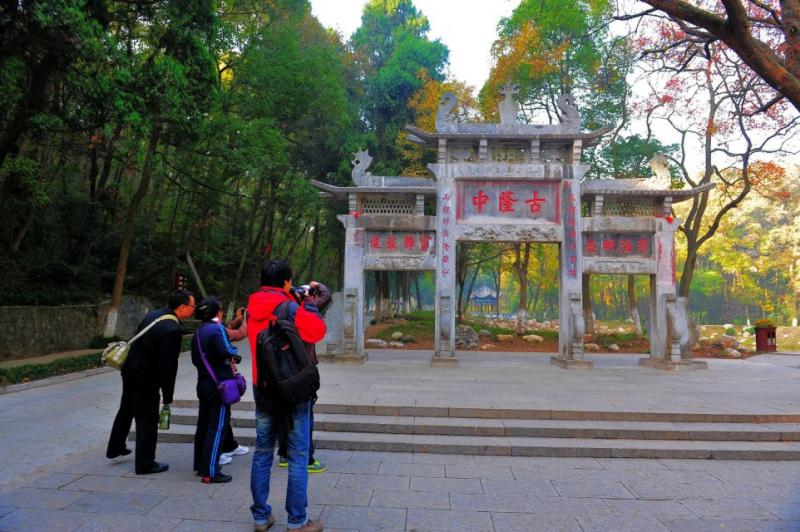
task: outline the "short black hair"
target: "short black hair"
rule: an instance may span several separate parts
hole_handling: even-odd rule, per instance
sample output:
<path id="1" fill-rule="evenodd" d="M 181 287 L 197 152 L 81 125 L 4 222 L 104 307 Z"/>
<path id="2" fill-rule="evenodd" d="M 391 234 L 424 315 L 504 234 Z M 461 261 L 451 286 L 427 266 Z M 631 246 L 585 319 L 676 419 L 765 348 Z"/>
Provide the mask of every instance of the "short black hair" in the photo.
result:
<path id="1" fill-rule="evenodd" d="M 195 310 L 195 317 L 202 321 L 209 321 L 215 318 L 221 308 L 221 302 L 217 297 L 209 296 L 202 300 Z"/>
<path id="2" fill-rule="evenodd" d="M 287 262 L 282 260 L 271 260 L 264 264 L 261 271 L 261 286 L 278 287 L 283 288 L 285 281 L 291 281 L 292 277 L 292 272 L 291 268 Z"/>
<path id="3" fill-rule="evenodd" d="M 194 295 L 191 291 L 185 290 L 177 290 L 169 296 L 168 306 L 171 310 L 175 310 L 182 305 L 188 305 L 190 302 L 190 298 L 194 297 Z"/>

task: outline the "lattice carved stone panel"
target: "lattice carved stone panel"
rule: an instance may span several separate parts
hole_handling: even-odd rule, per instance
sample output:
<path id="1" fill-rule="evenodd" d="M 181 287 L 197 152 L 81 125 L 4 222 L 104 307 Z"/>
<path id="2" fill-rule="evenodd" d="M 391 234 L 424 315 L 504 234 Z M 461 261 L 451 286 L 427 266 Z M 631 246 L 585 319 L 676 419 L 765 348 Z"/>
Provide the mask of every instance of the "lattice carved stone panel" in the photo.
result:
<path id="1" fill-rule="evenodd" d="M 361 201 L 361 214 L 379 214 L 386 215 L 409 214 L 414 214 L 416 205 L 415 199 L 409 198 L 391 198 L 382 197 L 378 198 L 366 198 Z"/>
<path id="2" fill-rule="evenodd" d="M 640 216 L 649 217 L 656 215 L 656 207 L 654 201 L 643 198 L 630 199 L 610 198 L 605 198 L 603 206 L 603 215 L 610 216 L 636 217 Z"/>

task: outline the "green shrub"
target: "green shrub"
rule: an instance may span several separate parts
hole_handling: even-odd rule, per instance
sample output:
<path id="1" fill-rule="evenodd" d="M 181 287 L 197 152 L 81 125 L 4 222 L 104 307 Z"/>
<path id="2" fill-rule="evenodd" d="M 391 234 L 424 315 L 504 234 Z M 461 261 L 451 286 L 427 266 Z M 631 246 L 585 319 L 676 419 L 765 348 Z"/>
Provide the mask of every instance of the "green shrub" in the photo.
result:
<path id="1" fill-rule="evenodd" d="M 736 331 L 734 328 L 730 327 L 725 329 L 725 334 L 731 336 L 736 336 Z"/>
<path id="2" fill-rule="evenodd" d="M 59 359 L 51 362 L 40 364 L 29 364 L 8 368 L 0 368 L 0 385 L 6 386 L 7 385 L 31 381 L 47 378 L 54 376 L 97 368 L 102 366 L 101 357 L 101 353 L 94 353 L 75 357 L 71 357 Z"/>
<path id="3" fill-rule="evenodd" d="M 98 335 L 91 338 L 86 346 L 91 349 L 105 349 L 110 343 L 117 342 L 123 340 L 117 336 L 107 337 L 100 335 Z"/>
<path id="4" fill-rule="evenodd" d="M 194 335 L 192 334 L 188 334 L 190 335 L 185 335 L 182 337 L 181 348 L 181 352 L 190 351 L 191 349 L 191 343 Z"/>

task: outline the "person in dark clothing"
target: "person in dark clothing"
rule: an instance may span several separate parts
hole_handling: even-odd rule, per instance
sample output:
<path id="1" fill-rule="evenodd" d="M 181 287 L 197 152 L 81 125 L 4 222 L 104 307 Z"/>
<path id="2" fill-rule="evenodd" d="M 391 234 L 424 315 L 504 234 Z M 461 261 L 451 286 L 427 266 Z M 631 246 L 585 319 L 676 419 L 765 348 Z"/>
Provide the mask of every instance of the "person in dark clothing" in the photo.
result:
<path id="1" fill-rule="evenodd" d="M 233 457 L 245 455 L 249 452 L 249 447 L 240 445 L 234 436 L 230 421 L 225 426 L 225 432 L 222 447 L 222 452 L 219 464 L 224 465 L 231 462 Z M 225 325 L 225 328 L 230 344 L 247 338 L 247 332 L 245 310 L 244 306 L 237 309 L 235 318 Z"/>
<path id="2" fill-rule="evenodd" d="M 123 387 L 120 406 L 113 425 L 107 448 L 106 456 L 111 459 L 131 454 L 126 444 L 132 421 L 136 420 L 135 473 L 140 474 L 159 473 L 168 470 L 168 464 L 155 462 L 159 411 L 159 388 L 163 405 L 172 404 L 182 336 L 179 320 L 190 318 L 194 311 L 195 301 L 192 292 L 180 290 L 170 295 L 168 308 L 155 310 L 147 314 L 137 328 L 137 334 L 153 322 L 162 318 L 143 336 L 131 344 L 129 353 L 121 372 Z"/>
<path id="3" fill-rule="evenodd" d="M 305 303 L 314 307 L 323 314 L 331 302 L 331 295 L 329 290 L 324 284 L 316 282 L 312 282 L 308 285 L 311 289 L 311 293 L 305 296 L 299 303 Z M 322 473 L 327 471 L 327 466 L 319 462 L 315 457 L 315 448 L 313 440 L 313 427 L 314 423 L 313 412 L 313 403 L 312 401 L 310 416 L 310 430 L 311 438 L 309 442 L 309 457 L 307 469 L 309 473 Z M 285 435 L 280 435 L 278 453 L 279 459 L 278 466 L 284 468 L 288 467 L 288 443 Z M 316 345 L 313 343 L 305 342 L 307 352 L 313 364 L 318 365 L 319 361 L 316 354 Z"/>
<path id="4" fill-rule="evenodd" d="M 230 482 L 232 477 L 221 472 L 219 464 L 223 441 L 230 418 L 230 406 L 222 403 L 217 383 L 234 378 L 236 369 L 234 364 L 241 360 L 236 348 L 230 344 L 225 328 L 221 323 L 222 305 L 216 298 L 205 298 L 197 308 L 196 317 L 202 321 L 196 332 L 192 342 L 192 361 L 198 372 L 197 394 L 199 401 L 199 409 L 194 444 L 194 467 L 203 482 L 208 484 Z M 210 374 L 206 362 L 215 375 Z"/>

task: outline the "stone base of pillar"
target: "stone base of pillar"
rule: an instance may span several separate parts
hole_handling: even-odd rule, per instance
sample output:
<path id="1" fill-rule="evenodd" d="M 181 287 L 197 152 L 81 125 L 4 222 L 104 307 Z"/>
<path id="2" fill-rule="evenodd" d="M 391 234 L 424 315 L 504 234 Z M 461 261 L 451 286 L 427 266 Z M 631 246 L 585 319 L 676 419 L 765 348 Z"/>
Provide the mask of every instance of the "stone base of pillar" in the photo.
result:
<path id="1" fill-rule="evenodd" d="M 567 359 L 556 356 L 550 358 L 552 364 L 556 365 L 564 369 L 593 369 L 593 362 L 585 360 Z"/>
<path id="2" fill-rule="evenodd" d="M 320 362 L 323 363 L 334 363 L 337 355 L 334 353 L 329 353 L 319 354 L 318 352 L 317 356 Z"/>
<path id="3" fill-rule="evenodd" d="M 703 361 L 685 360 L 677 360 L 677 361 L 648 358 L 640 358 L 639 363 L 640 365 L 657 369 L 671 371 L 689 371 L 701 369 L 708 369 L 707 363 Z"/>
<path id="4" fill-rule="evenodd" d="M 363 355 L 355 355 L 337 354 L 334 358 L 334 362 L 338 364 L 344 364 L 357 365 L 364 364 L 368 360 L 368 356 L 366 353 Z"/>
<path id="5" fill-rule="evenodd" d="M 459 367 L 459 359 L 456 357 L 443 357 L 434 355 L 431 359 L 431 367 Z"/>

